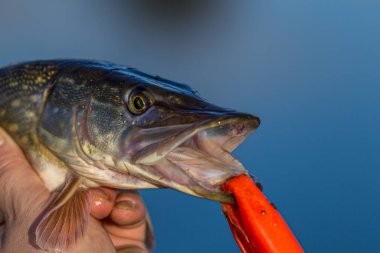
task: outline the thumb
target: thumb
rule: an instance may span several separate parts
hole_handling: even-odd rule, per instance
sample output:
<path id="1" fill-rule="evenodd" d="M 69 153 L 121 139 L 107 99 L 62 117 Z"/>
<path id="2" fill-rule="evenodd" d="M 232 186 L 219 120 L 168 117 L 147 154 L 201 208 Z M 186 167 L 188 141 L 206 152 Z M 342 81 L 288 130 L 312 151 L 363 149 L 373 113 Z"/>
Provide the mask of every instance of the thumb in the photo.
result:
<path id="1" fill-rule="evenodd" d="M 29 207 L 37 204 L 36 201 L 41 201 L 41 195 L 46 194 L 46 199 L 49 193 L 45 190 L 41 181 L 37 175 L 33 170 L 18 146 L 4 130 L 0 128 L 0 185 L 2 189 L 0 191 L 0 209 L 4 214 L 6 219 L 15 218 L 13 216 L 24 211 Z"/>

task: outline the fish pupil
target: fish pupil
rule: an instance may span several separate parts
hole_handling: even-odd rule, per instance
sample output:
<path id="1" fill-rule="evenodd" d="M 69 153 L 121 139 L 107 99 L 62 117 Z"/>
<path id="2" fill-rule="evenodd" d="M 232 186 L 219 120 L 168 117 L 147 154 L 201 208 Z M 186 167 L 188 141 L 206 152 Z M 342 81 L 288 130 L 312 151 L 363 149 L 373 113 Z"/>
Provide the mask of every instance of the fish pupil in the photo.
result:
<path id="1" fill-rule="evenodd" d="M 137 111 L 141 111 L 145 109 L 145 102 L 143 98 L 139 96 L 136 96 L 133 101 L 133 105 Z"/>

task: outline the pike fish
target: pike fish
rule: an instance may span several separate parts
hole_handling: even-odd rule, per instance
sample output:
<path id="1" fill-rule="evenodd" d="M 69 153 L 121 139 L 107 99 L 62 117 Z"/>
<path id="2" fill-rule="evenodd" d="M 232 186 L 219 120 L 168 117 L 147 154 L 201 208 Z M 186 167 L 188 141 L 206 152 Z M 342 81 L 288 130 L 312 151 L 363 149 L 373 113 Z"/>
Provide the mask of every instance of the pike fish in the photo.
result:
<path id="1" fill-rule="evenodd" d="M 38 247 L 50 251 L 62 251 L 74 243 L 84 232 L 89 212 L 88 189 L 104 186 L 119 189 L 170 188 L 199 197 L 227 203 L 233 201 L 232 196 L 220 190 L 220 185 L 228 179 L 241 174 L 248 174 L 248 170 L 230 153 L 259 126 L 259 118 L 251 115 L 216 106 L 206 101 L 193 89 L 187 85 L 146 74 L 135 69 L 100 61 L 72 60 L 51 60 L 28 62 L 0 69 L 0 126 L 10 134 L 22 149 L 34 169 L 47 187 L 53 194 L 42 217 L 37 222 L 35 236 Z"/>

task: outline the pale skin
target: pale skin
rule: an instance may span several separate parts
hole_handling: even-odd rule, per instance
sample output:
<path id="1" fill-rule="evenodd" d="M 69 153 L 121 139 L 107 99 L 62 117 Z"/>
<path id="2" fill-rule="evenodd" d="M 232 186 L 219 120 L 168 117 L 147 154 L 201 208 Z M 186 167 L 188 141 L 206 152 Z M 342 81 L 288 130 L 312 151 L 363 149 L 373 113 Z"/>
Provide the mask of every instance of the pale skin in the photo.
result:
<path id="1" fill-rule="evenodd" d="M 30 229 L 37 216 L 41 213 L 50 195 L 42 182 L 26 160 L 22 152 L 10 137 L 0 127 L 0 209 L 5 217 L 5 223 L 0 224 L 0 252 L 5 253 L 17 252 L 34 253 L 47 253 L 33 246 Z M 136 192 L 131 191 L 120 193 L 108 188 L 91 189 L 91 214 L 87 228 L 83 237 L 77 241 L 74 247 L 68 249 L 64 253 L 81 253 L 96 252 L 107 253 L 148 252 L 145 242 L 147 234 L 147 212 L 142 200 Z"/>

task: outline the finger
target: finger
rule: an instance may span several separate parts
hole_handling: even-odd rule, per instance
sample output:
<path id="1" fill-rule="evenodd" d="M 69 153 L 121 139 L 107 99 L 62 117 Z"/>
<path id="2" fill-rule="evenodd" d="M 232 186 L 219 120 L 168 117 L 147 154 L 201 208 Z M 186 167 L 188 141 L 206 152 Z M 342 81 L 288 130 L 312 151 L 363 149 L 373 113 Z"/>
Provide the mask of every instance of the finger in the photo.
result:
<path id="1" fill-rule="evenodd" d="M 144 221 L 143 223 L 139 223 L 137 226 L 128 228 L 122 228 L 110 223 L 106 224 L 104 224 L 105 229 L 108 231 L 113 244 L 117 249 L 119 249 L 127 247 L 136 247 L 145 250 L 149 249 L 148 248 L 145 241 L 146 225 Z"/>
<path id="2" fill-rule="evenodd" d="M 45 188 L 37 175 L 33 170 L 22 152 L 17 145 L 5 131 L 0 128 L 0 184 L 2 188 L 0 192 L 0 209 L 4 212 L 6 216 L 15 211 L 21 211 L 22 208 L 42 197 L 42 200 L 47 199 L 49 194 Z"/>
<path id="3" fill-rule="evenodd" d="M 104 187 L 100 187 L 102 188 L 98 188 L 89 190 L 91 198 L 91 214 L 94 218 L 99 219 L 103 219 L 109 216 L 114 206 L 115 201 L 116 197 L 116 190 Z"/>
<path id="4" fill-rule="evenodd" d="M 118 195 L 116 199 L 116 203 L 109 217 L 109 221 L 104 224 L 105 229 L 108 231 L 115 246 L 116 247 L 133 246 L 137 246 L 142 249 L 146 250 L 145 240 L 146 234 L 146 209 L 142 199 L 140 197 L 137 192 L 133 191 L 127 191 L 129 192 L 124 192 Z"/>
<path id="5" fill-rule="evenodd" d="M 110 217 L 113 222 L 118 225 L 124 227 L 131 227 L 144 220 L 146 215 L 146 209 L 144 203 L 142 199 L 136 191 L 125 191 L 117 196 L 115 206 L 112 211 Z"/>
<path id="6" fill-rule="evenodd" d="M 147 212 L 146 219 L 146 225 L 145 234 L 145 238 L 144 243 L 145 241 L 145 247 L 146 245 L 147 249 L 151 250 L 155 247 L 156 241 L 155 243 L 155 238 L 152 223 L 149 215 Z"/>

